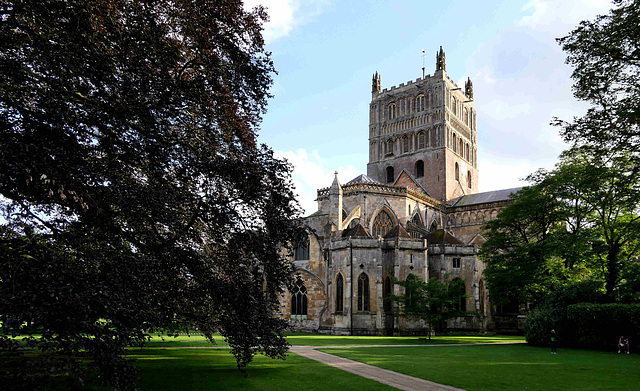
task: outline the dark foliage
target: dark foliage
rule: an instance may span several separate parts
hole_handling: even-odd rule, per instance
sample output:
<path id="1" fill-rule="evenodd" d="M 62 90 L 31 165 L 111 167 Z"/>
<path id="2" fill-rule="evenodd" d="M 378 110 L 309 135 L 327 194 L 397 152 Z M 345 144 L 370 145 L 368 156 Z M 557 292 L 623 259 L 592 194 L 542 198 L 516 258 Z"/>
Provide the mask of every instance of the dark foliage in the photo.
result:
<path id="1" fill-rule="evenodd" d="M 569 305 L 586 302 L 601 302 L 606 299 L 603 293 L 603 287 L 601 283 L 597 281 L 585 281 L 565 286 L 560 288 L 546 297 L 545 301 L 526 316 L 524 325 L 525 337 L 528 343 L 537 346 L 549 346 L 550 340 L 551 330 L 555 330 L 561 345 L 574 345 L 576 341 L 576 334 L 567 319 L 567 309 Z"/>
<path id="2" fill-rule="evenodd" d="M 621 304 L 617 303 L 603 304 L 582 303 L 568 306 L 567 311 L 567 317 L 569 321 L 570 332 L 575 335 L 575 346 L 615 351 L 618 340 L 623 335 L 629 338 L 634 345 L 640 338 L 640 304 Z"/>
<path id="3" fill-rule="evenodd" d="M 117 388 L 130 387 L 136 374 L 124 357 L 124 347 L 144 343 L 147 331 L 156 327 L 198 327 L 207 335 L 219 330 L 228 340 L 241 369 L 259 352 L 283 359 L 287 345 L 281 334 L 286 322 L 274 317 L 278 294 L 290 283 L 291 265 L 282 258 L 282 246 L 303 235 L 293 220 L 300 214 L 290 183 L 290 165 L 274 158 L 270 149 L 256 144 L 256 130 L 265 109 L 274 68 L 262 45 L 261 22 L 267 17 L 262 9 L 246 12 L 239 1 L 181 0 L 166 2 L 135 0 L 36 0 L 0 2 L 0 191 L 5 219 L 0 227 L 0 283 L 1 359 L 19 353 L 13 336 L 27 336 L 27 345 L 43 351 L 47 377 L 70 374 L 80 385 L 88 380 L 86 371 L 97 369 L 102 382 Z M 32 372 L 13 373 L 3 364 L 3 382 L 11 375 L 17 384 L 38 377 Z"/>

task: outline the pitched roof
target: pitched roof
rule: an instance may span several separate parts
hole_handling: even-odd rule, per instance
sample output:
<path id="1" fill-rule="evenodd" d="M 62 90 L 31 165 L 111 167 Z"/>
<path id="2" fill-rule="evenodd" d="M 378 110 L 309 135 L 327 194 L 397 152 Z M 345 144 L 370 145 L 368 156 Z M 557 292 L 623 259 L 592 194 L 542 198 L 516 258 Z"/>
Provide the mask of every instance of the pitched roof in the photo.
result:
<path id="1" fill-rule="evenodd" d="M 422 192 L 425 194 L 430 195 L 423 186 L 419 184 L 419 182 L 405 169 L 403 169 L 396 179 L 393 185 L 395 186 L 404 187 L 410 188 L 416 191 Z"/>
<path id="2" fill-rule="evenodd" d="M 512 188 L 480 193 L 465 195 L 459 197 L 451 201 L 451 206 L 453 207 L 464 206 L 510 200 L 510 194 L 514 194 L 522 188 L 520 187 L 517 188 Z"/>
<path id="3" fill-rule="evenodd" d="M 371 236 L 363 226 L 360 223 L 351 228 L 342 231 L 342 237 L 365 238 L 371 238 Z"/>
<path id="4" fill-rule="evenodd" d="M 407 232 L 405 228 L 398 224 L 392 229 L 384 236 L 385 239 L 390 238 L 405 238 L 410 239 L 411 237 L 409 233 Z"/>
<path id="5" fill-rule="evenodd" d="M 364 174 L 362 174 L 346 183 L 345 185 L 350 185 L 358 183 L 374 183 L 379 184 L 380 182 Z"/>
<path id="6" fill-rule="evenodd" d="M 447 231 L 443 229 L 438 229 L 429 233 L 426 238 L 428 244 L 465 244 L 458 239 L 453 235 Z"/>

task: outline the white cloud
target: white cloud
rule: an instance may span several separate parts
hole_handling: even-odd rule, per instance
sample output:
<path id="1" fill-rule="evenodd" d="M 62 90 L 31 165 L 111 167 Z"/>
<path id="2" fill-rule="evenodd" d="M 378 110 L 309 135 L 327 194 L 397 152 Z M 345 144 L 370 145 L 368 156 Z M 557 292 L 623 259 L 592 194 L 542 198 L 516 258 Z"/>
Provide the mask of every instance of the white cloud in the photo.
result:
<path id="1" fill-rule="evenodd" d="M 491 117 L 497 120 L 500 120 L 517 118 L 523 115 L 529 114 L 532 110 L 532 105 L 525 103 L 517 104 L 513 102 L 509 102 L 499 99 L 494 99 L 481 105 L 483 115 Z"/>
<path id="2" fill-rule="evenodd" d="M 328 0 L 244 0 L 244 8 L 251 9 L 259 4 L 265 7 L 269 16 L 269 22 L 265 23 L 264 37 L 267 44 L 272 42 L 280 38 L 288 36 L 296 27 L 310 22 L 321 13 L 322 13 L 328 4 Z"/>
<path id="3" fill-rule="evenodd" d="M 530 28 L 538 30 L 545 30 L 552 29 L 557 31 L 560 26 L 560 29 L 568 31 L 573 28 L 581 21 L 587 19 L 593 19 L 594 14 L 606 14 L 612 5 L 610 0 L 591 0 L 569 1 L 547 0 L 532 0 L 523 7 L 523 11 L 527 11 L 532 10 L 531 14 L 524 16 L 520 21 L 521 24 Z"/>
<path id="4" fill-rule="evenodd" d="M 351 165 L 337 167 L 329 167 L 328 162 L 322 158 L 315 150 L 310 153 L 303 149 L 299 149 L 296 151 L 278 151 L 275 153 L 276 157 L 285 159 L 294 166 L 292 178 L 298 195 L 298 200 L 305 211 L 305 215 L 313 213 L 317 211 L 317 204 L 315 201 L 317 197 L 317 189 L 330 187 L 334 178 L 334 172 L 337 171 L 339 181 L 343 184 L 361 174 L 361 171 Z"/>
<path id="5" fill-rule="evenodd" d="M 524 159 L 502 156 L 493 155 L 491 156 L 483 156 L 483 160 L 479 160 L 479 179 L 480 192 L 520 187 L 529 185 L 524 179 L 530 174 L 538 170 L 539 168 L 552 169 L 554 166 L 541 167 L 537 166 L 536 162 Z"/>

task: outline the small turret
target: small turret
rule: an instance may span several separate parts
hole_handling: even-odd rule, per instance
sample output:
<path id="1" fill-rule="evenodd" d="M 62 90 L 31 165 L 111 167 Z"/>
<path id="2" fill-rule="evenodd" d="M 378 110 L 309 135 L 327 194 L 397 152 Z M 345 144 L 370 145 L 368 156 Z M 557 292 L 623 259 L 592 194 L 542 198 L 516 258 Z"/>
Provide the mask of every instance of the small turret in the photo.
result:
<path id="1" fill-rule="evenodd" d="M 381 91 L 381 78 L 378 72 L 376 71 L 377 72 L 373 75 L 372 82 L 372 93 L 380 93 Z"/>
<path id="2" fill-rule="evenodd" d="M 334 180 L 329 190 L 329 222 L 333 224 L 339 232 L 342 230 L 342 203 L 343 191 L 338 179 L 336 170 Z"/>
<path id="3" fill-rule="evenodd" d="M 442 46 L 440 46 L 440 50 L 436 54 L 436 71 L 441 70 L 446 71 L 445 51 L 444 53 Z"/>
<path id="4" fill-rule="evenodd" d="M 465 94 L 469 100 L 473 100 L 473 85 L 469 77 L 468 76 L 468 80 L 465 83 Z"/>

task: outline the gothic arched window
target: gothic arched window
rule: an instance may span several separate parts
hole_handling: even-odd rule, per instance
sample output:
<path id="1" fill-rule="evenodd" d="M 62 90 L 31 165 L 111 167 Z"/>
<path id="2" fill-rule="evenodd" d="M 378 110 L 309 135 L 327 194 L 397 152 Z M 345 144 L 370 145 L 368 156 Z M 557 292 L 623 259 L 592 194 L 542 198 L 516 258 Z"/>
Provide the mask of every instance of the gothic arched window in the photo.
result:
<path id="1" fill-rule="evenodd" d="M 308 240 L 305 240 L 305 241 L 298 243 L 297 247 L 296 247 L 294 260 L 309 260 L 309 244 Z"/>
<path id="2" fill-rule="evenodd" d="M 407 136 L 404 136 L 402 139 L 402 145 L 403 153 L 405 153 L 409 152 L 409 140 Z"/>
<path id="3" fill-rule="evenodd" d="M 405 294 L 407 299 L 407 304 L 412 307 L 415 303 L 414 292 L 414 282 L 416 278 L 417 277 L 413 274 L 409 274 L 406 279 L 406 284 L 407 286 L 405 290 Z"/>
<path id="4" fill-rule="evenodd" d="M 392 155 L 394 151 L 393 150 L 394 144 L 392 139 L 389 139 L 386 144 L 386 152 L 384 152 L 388 155 Z"/>
<path id="5" fill-rule="evenodd" d="M 386 170 L 386 181 L 387 183 L 391 183 L 395 180 L 394 169 L 392 166 L 388 166 Z"/>
<path id="6" fill-rule="evenodd" d="M 461 311 L 466 311 L 466 287 L 464 281 L 458 278 L 457 278 L 452 281 L 451 285 L 455 295 L 456 299 L 455 305 L 455 309 Z"/>
<path id="7" fill-rule="evenodd" d="M 294 291 L 292 292 L 291 311 L 292 316 L 307 316 L 307 290 L 302 280 L 303 279 L 298 278 L 295 284 Z"/>
<path id="8" fill-rule="evenodd" d="M 468 188 L 471 188 L 472 186 L 472 181 L 471 172 L 469 171 L 467 171 L 467 184 Z"/>
<path id="9" fill-rule="evenodd" d="M 421 228 L 424 228 L 424 226 L 422 222 L 422 220 L 419 214 L 415 214 L 413 218 L 411 220 L 412 223 Z"/>
<path id="10" fill-rule="evenodd" d="M 335 312 L 343 312 L 344 304 L 344 280 L 342 276 L 342 274 L 338 273 L 336 280 L 336 307 Z"/>
<path id="11" fill-rule="evenodd" d="M 392 311 L 392 302 L 389 298 L 389 296 L 393 294 L 393 284 L 390 277 L 388 275 L 385 280 L 384 287 L 384 292 L 383 305 L 384 309 L 387 313 Z"/>
<path id="12" fill-rule="evenodd" d="M 424 176 L 424 163 L 422 160 L 418 160 L 415 165 L 415 176 L 419 178 Z"/>
<path id="13" fill-rule="evenodd" d="M 437 225 L 436 221 L 433 221 L 430 227 L 429 231 L 432 232 L 436 230 L 437 230 Z"/>
<path id="14" fill-rule="evenodd" d="M 358 279 L 358 311 L 365 311 L 365 312 L 370 310 L 370 300 L 369 283 L 369 279 L 365 272 L 362 272 Z"/>
<path id="15" fill-rule="evenodd" d="M 455 162 L 455 180 L 458 181 L 459 181 L 460 177 L 460 171 L 458 162 Z"/>
<path id="16" fill-rule="evenodd" d="M 373 237 L 375 238 L 380 237 L 384 237 L 393 227 L 393 222 L 391 218 L 387 212 L 381 211 L 375 218 L 373 224 Z"/>

